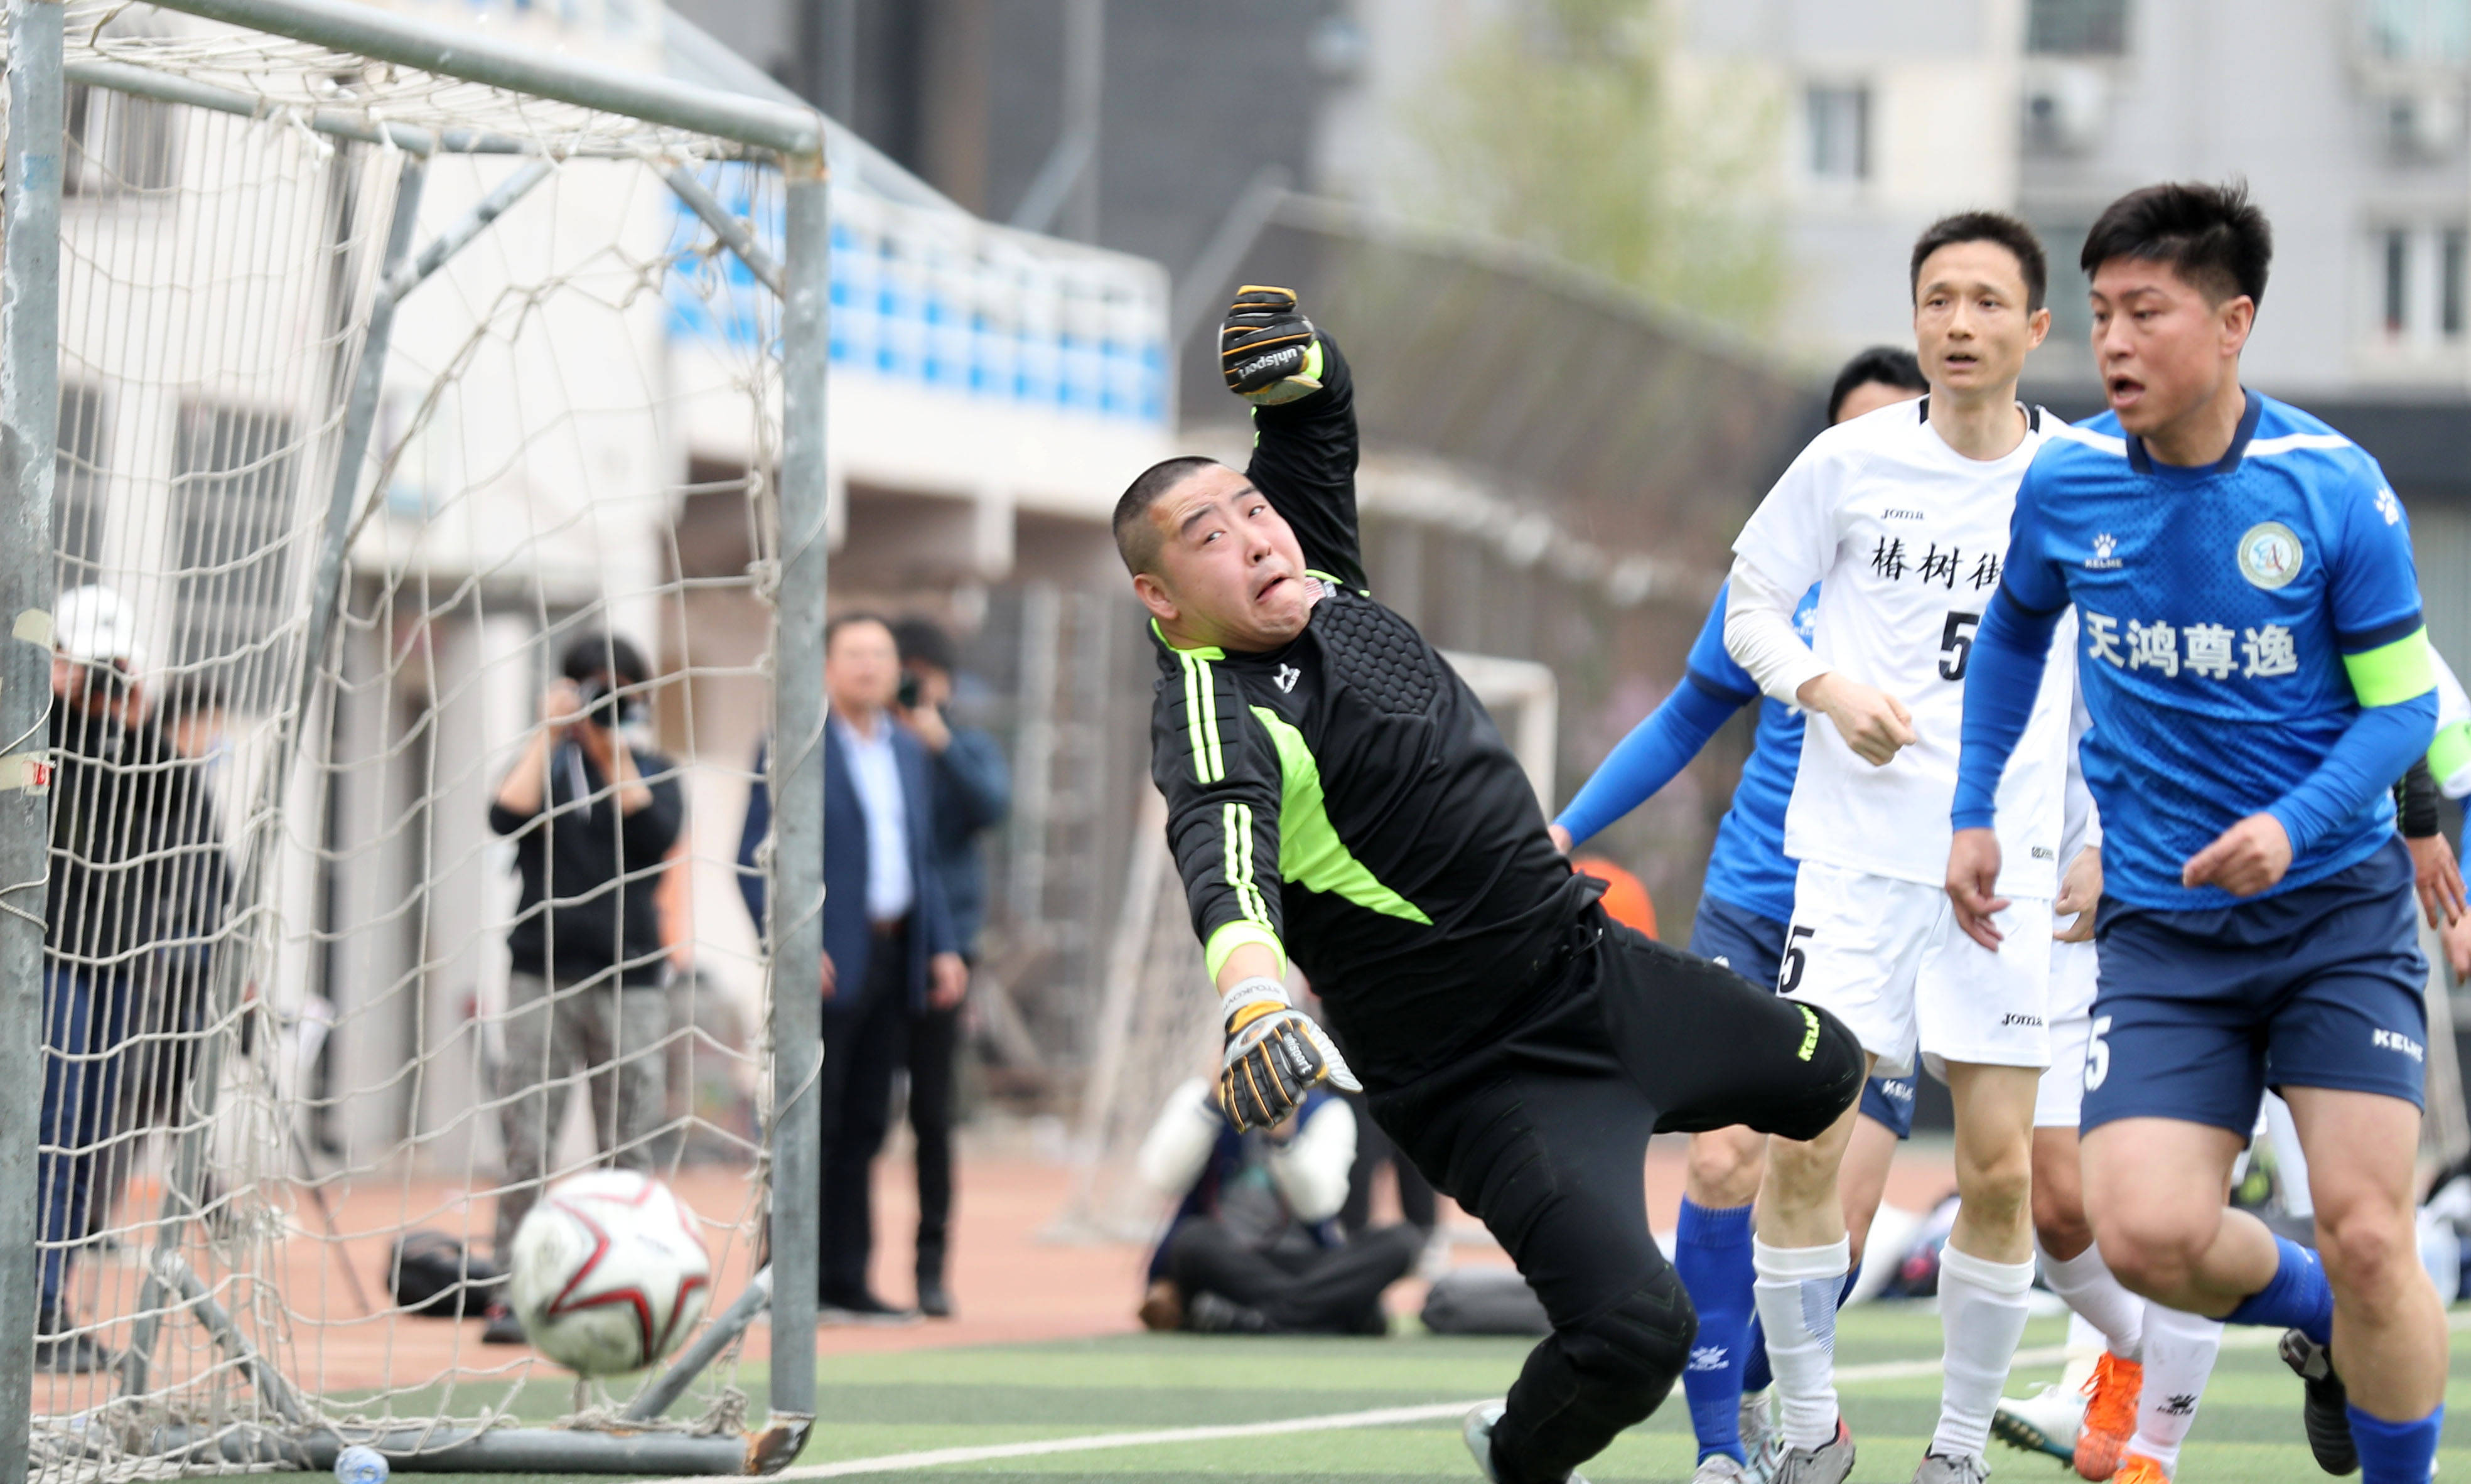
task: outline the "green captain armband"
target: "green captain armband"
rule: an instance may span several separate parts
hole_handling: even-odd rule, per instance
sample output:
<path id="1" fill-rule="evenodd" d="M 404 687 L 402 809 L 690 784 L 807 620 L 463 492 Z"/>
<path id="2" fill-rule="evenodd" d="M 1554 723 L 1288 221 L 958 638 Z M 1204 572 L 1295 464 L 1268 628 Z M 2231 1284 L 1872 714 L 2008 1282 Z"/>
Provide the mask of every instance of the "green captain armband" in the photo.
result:
<path id="1" fill-rule="evenodd" d="M 2459 721 L 2439 728 L 2426 755 L 2430 769 L 2446 797 L 2459 798 L 2471 792 L 2471 721 Z"/>
<path id="2" fill-rule="evenodd" d="M 2436 683 L 2433 654 L 2424 625 L 2398 640 L 2357 654 L 2345 654 L 2342 660 L 2357 697 L 2362 706 L 2385 706 L 2410 700 L 2435 690 Z M 2432 771 L 2438 771 L 2432 761 Z"/>

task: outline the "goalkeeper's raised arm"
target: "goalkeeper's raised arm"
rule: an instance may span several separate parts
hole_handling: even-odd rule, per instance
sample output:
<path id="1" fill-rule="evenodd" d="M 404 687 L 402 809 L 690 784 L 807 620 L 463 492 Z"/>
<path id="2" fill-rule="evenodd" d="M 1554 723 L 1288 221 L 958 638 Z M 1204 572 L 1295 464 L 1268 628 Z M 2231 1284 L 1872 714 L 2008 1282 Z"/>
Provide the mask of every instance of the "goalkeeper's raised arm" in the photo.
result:
<path id="1" fill-rule="evenodd" d="M 1363 1082 L 1369 1113 L 1427 1178 L 1487 1222 L 1513 1255 L 1556 1325 L 1503 1406 L 1478 1410 L 1468 1434 L 1487 1476 L 1507 1484 L 1561 1479 L 1659 1403 L 1688 1358 L 1692 1310 L 1645 1226 L 1642 1159 L 1649 1133 L 1743 1124 L 1807 1140 L 1833 1123 L 1860 1091 L 1861 1051 L 1842 1024 L 1610 923 L 1553 844 L 1528 778 L 1473 695 L 1417 629 L 1373 598 L 1358 556 L 1353 483 L 1357 451 L 1349 369 L 1332 341 L 1286 290 L 1246 287 L 1222 330 L 1223 372 L 1232 392 L 1255 404 L 1256 452 L 1244 472 L 1201 458 L 1169 459 L 1138 476 L 1117 506 L 1113 529 L 1158 648 L 1151 771 L 1167 803 L 1170 844 L 1224 1011 L 1219 1104 L 1240 1127 L 1276 1123 L 1319 1081 Z M 1288 1001 L 1282 980 L 1290 961 L 1311 978 L 1336 1043 Z"/>

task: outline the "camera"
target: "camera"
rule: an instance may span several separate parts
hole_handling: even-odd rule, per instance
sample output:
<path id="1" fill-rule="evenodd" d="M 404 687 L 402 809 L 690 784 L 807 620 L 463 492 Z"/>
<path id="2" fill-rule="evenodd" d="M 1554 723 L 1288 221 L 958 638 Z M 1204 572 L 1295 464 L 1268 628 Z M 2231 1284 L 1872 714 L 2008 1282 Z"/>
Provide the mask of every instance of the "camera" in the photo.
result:
<path id="1" fill-rule="evenodd" d="M 642 722 L 647 714 L 643 698 L 633 696 L 620 697 L 607 684 L 595 680 L 579 687 L 578 696 L 584 723 L 605 730 L 613 730 Z"/>

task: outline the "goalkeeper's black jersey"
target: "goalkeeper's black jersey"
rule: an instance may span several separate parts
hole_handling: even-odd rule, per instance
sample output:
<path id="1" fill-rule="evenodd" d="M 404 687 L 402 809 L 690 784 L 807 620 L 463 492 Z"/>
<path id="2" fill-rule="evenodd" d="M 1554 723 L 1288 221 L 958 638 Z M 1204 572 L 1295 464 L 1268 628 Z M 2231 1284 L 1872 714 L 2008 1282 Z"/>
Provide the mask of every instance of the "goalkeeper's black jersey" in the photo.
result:
<path id="1" fill-rule="evenodd" d="M 1257 446 L 1247 475 L 1293 529 L 1324 590 L 1302 635 L 1276 651 L 1249 655 L 1170 648 L 1152 624 L 1162 670 L 1153 709 L 1153 777 L 1168 803 L 1168 838 L 1212 973 L 1236 944 L 1276 945 L 1307 975 L 1354 1068 L 1376 1089 L 1414 1079 L 1518 1019 L 1598 888 L 1573 874 L 1551 841 L 1532 785 L 1475 695 L 1412 625 L 1364 593 L 1353 495 L 1356 436 L 1348 369 L 1325 336 L 1324 390 L 1256 413 Z"/>

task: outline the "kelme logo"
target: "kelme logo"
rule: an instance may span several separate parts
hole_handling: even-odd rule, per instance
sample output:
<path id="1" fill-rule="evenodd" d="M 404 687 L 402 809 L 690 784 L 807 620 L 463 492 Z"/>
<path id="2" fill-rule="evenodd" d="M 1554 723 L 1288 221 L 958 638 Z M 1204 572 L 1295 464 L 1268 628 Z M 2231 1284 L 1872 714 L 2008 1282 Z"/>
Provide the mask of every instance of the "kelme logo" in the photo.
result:
<path id="1" fill-rule="evenodd" d="M 2253 586 L 2270 591 L 2284 587 L 2300 574 L 2304 558 L 2301 544 L 2295 533 L 2284 523 L 2268 521 L 2250 528 L 2240 539 L 2236 554 L 2241 573 Z"/>

